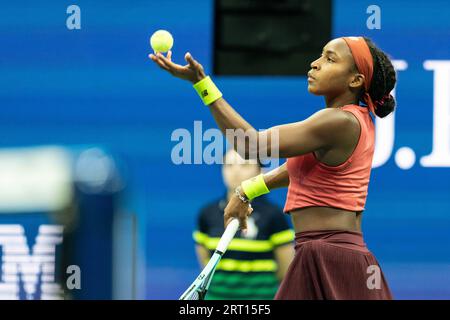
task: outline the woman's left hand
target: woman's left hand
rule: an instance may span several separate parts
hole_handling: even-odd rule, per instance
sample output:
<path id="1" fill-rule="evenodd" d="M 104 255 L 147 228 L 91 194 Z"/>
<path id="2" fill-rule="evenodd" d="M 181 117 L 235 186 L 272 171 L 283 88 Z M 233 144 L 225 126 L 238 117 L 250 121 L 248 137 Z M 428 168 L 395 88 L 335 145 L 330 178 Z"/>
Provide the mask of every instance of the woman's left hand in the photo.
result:
<path id="1" fill-rule="evenodd" d="M 244 203 L 237 195 L 233 195 L 227 205 L 224 211 L 224 220 L 225 228 L 233 218 L 238 218 L 240 225 L 240 229 L 246 231 L 247 227 L 247 222 L 248 216 L 250 216 L 253 210 L 250 203 Z"/>

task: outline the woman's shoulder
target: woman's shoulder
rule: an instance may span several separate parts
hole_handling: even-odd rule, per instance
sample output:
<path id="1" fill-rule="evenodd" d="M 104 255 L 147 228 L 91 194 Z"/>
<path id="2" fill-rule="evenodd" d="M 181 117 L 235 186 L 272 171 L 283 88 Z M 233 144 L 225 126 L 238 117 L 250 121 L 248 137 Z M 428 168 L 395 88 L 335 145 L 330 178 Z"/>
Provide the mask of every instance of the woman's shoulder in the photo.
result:
<path id="1" fill-rule="evenodd" d="M 347 105 L 342 107 L 336 108 L 325 108 L 315 113 L 311 118 L 315 118 L 318 122 L 319 121 L 326 123 L 328 128 L 337 129 L 342 128 L 342 129 L 346 128 L 350 125 L 358 125 L 358 120 L 355 118 L 356 114 L 360 112 L 358 108 L 362 108 L 356 105 Z M 335 135 L 337 131 L 333 130 Z M 355 116 L 352 116 L 353 113 Z"/>

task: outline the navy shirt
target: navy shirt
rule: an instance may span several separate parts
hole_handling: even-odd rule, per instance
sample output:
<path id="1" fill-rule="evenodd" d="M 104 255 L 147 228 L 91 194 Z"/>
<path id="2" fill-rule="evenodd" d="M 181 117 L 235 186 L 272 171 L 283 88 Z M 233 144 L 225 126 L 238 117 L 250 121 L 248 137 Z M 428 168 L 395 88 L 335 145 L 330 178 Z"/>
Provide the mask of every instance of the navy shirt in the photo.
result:
<path id="1" fill-rule="evenodd" d="M 290 244 L 294 238 L 294 232 L 290 227 L 281 208 L 269 202 L 262 196 L 252 201 L 253 211 L 247 222 L 248 229 L 245 237 L 239 230 L 232 241 L 217 268 L 207 295 L 206 299 L 273 299 L 279 284 L 276 274 L 277 268 L 274 253 L 274 249 L 282 245 Z M 200 211 L 197 230 L 193 234 L 195 242 L 207 248 L 212 254 L 218 242 L 224 231 L 224 223 L 223 216 L 227 201 L 225 197 L 206 206 Z"/>

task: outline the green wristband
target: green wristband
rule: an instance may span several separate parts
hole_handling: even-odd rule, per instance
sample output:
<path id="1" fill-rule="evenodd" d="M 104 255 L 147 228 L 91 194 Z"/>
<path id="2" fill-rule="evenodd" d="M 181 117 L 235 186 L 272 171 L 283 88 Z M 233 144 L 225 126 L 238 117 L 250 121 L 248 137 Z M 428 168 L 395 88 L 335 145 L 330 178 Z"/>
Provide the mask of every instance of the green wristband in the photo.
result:
<path id="1" fill-rule="evenodd" d="M 260 174 L 260 175 L 244 181 L 241 184 L 242 189 L 249 200 L 251 200 L 259 196 L 270 192 L 266 185 L 264 181 L 263 174 Z"/>
<path id="2" fill-rule="evenodd" d="M 193 86 L 199 95 L 205 105 L 208 105 L 212 103 L 222 97 L 222 93 L 220 91 L 213 82 L 209 76 L 208 76 L 203 79 L 193 85 Z"/>

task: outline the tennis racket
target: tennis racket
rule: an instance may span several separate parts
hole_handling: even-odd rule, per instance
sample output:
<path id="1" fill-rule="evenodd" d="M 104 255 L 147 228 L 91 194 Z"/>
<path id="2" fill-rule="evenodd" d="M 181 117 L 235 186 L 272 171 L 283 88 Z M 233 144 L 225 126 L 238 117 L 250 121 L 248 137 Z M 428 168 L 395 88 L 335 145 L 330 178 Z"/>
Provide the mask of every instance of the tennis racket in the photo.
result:
<path id="1" fill-rule="evenodd" d="M 178 300 L 204 300 L 208 289 L 216 268 L 223 255 L 227 249 L 229 244 L 235 235 L 239 227 L 239 222 L 237 219 L 233 219 L 228 225 L 218 244 L 214 253 L 205 267 L 197 278 L 181 296 Z"/>

